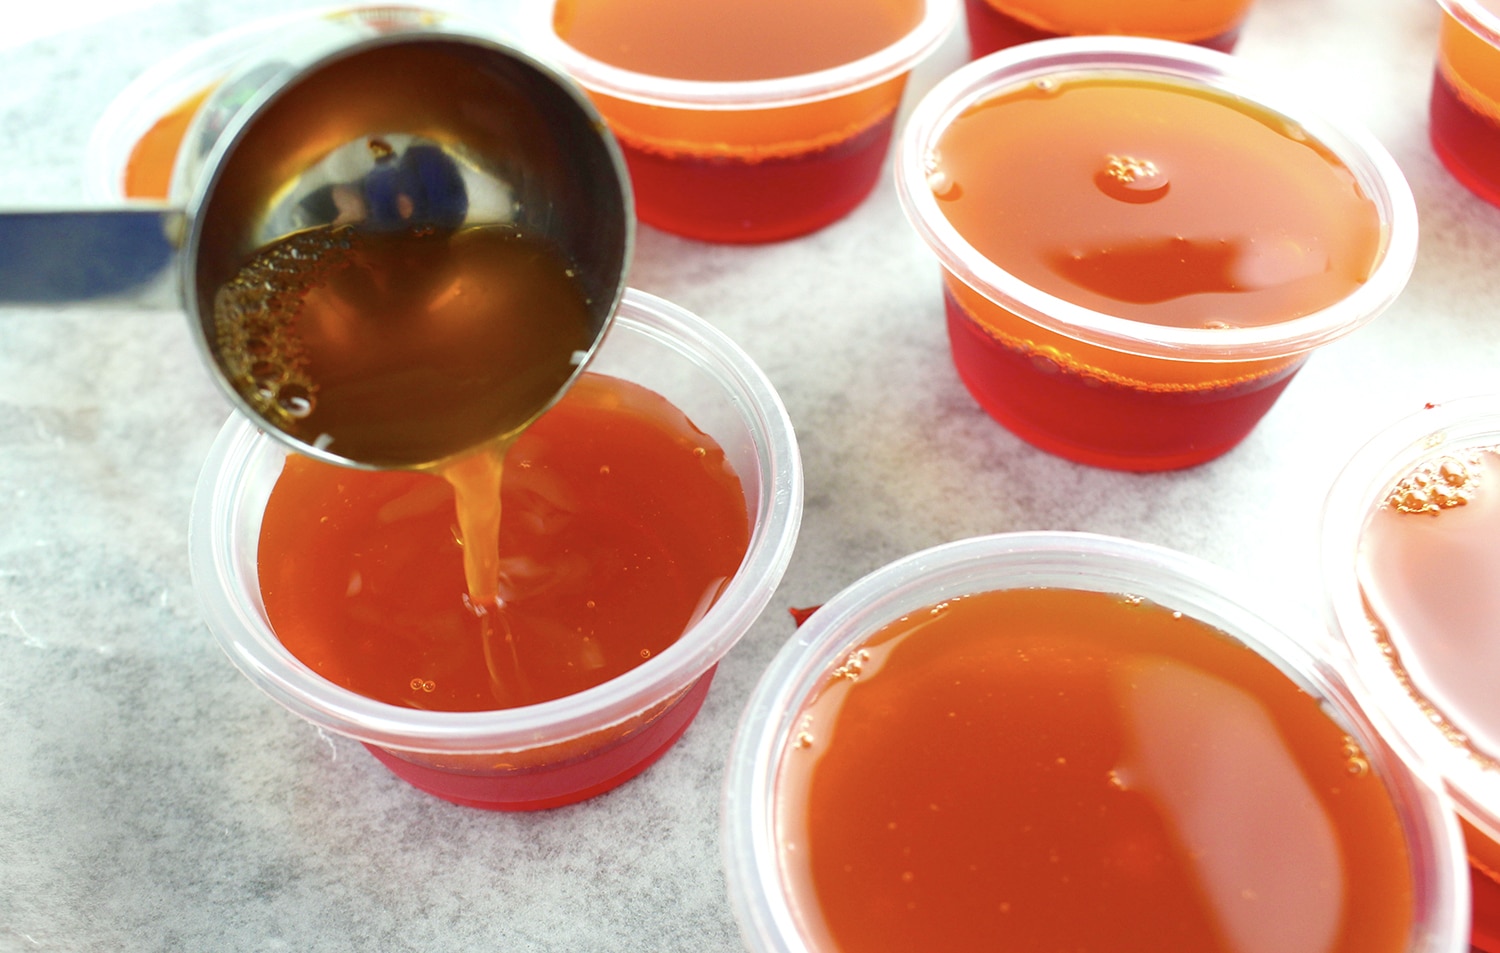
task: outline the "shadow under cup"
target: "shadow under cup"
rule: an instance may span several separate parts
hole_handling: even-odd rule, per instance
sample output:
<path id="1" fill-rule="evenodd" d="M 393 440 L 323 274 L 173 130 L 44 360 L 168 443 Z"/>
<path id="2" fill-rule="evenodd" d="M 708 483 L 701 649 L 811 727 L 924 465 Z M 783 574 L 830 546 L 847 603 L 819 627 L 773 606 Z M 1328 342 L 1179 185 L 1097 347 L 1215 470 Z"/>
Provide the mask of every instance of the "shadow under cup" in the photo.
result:
<path id="1" fill-rule="evenodd" d="M 1279 90 L 1234 57 L 1188 45 L 1144 38 L 1082 37 L 1038 41 L 990 55 L 965 66 L 939 83 L 919 102 L 903 135 L 896 163 L 897 190 L 908 219 L 942 266 L 947 328 L 954 365 L 967 388 L 987 412 L 1016 435 L 1049 452 L 1087 465 L 1149 472 L 1191 466 L 1211 460 L 1237 445 L 1272 406 L 1312 351 L 1368 323 L 1402 291 L 1414 265 L 1418 231 L 1415 202 L 1398 165 L 1373 137 L 1314 116 L 1290 91 Z M 1175 326 L 1134 308 L 1162 308 L 1184 296 L 1130 298 L 1101 291 L 1091 307 L 1061 297 L 1082 284 L 1052 293 L 1016 275 L 1017 264 L 988 258 L 948 217 L 936 193 L 940 142 L 959 117 L 1002 94 L 1076 79 L 1182 89 L 1229 112 L 1241 104 L 1274 117 L 1343 167 L 1378 216 L 1378 244 L 1360 282 L 1343 298 L 1277 321 L 1273 315 L 1233 326 Z M 1043 188 L 1068 197 L 1109 190 L 1060 161 L 1048 167 Z M 1206 194 L 1214 167 L 1205 165 L 1201 181 L 1174 176 L 1161 191 L 1163 209 L 1184 196 Z M 1127 254 L 1156 233 L 1102 234 L 1089 256 Z M 1181 259 L 1197 270 L 1172 280 L 1213 289 L 1221 266 L 1208 254 Z M 1194 242 L 1246 243 L 1227 223 L 1204 221 Z M 1128 198 L 1129 208 L 1152 209 L 1151 198 Z M 1131 137 L 1149 143 L 1150 134 L 1137 128 Z"/>
<path id="2" fill-rule="evenodd" d="M 730 753 L 724 792 L 723 837 L 728 892 L 747 947 L 756 953 L 832 953 L 833 910 L 846 934 L 873 916 L 893 935 L 915 923 L 973 921 L 969 944 L 1031 930 L 1015 948 L 1041 948 L 1050 921 L 1054 949 L 1085 943 L 1097 928 L 1128 939 L 1099 949 L 1132 949 L 1156 936 L 1190 936 L 1201 915 L 1143 898 L 1170 927 L 1120 923 L 1067 885 L 1098 878 L 1094 889 L 1141 898 L 1176 861 L 1160 859 L 1155 837 L 1174 843 L 1202 904 L 1217 911 L 1224 949 L 1268 951 L 1348 949 L 1360 934 L 1352 908 L 1387 916 L 1384 888 L 1371 889 L 1371 865 L 1403 863 L 1411 900 L 1401 936 L 1378 933 L 1379 949 L 1419 953 L 1459 953 L 1467 948 L 1468 898 L 1459 833 L 1445 798 L 1385 740 L 1322 645 L 1258 606 L 1228 572 L 1160 547 L 1090 533 L 1008 533 L 957 541 L 905 557 L 863 577 L 823 605 L 778 653 L 746 704 Z M 1306 870 L 1288 871 L 1294 830 L 1316 844 L 1317 827 L 1289 821 L 1315 802 L 1337 829 L 1339 890 Z M 956 615 L 955 602 L 1047 591 L 1118 600 L 1106 617 L 1061 612 L 1083 621 L 1054 622 L 1062 602 L 1032 617 L 1015 598 Z M 1286 750 L 1303 750 L 1290 776 L 1269 758 L 1252 725 L 1273 710 L 1300 714 L 1272 729 Z M 1241 646 L 1272 667 L 1259 680 L 1225 681 L 1223 658 L 1197 647 L 1207 639 L 1238 656 Z M 819 797 L 819 827 L 864 834 L 842 865 L 818 858 L 812 813 Z M 1307 925 L 1250 939 L 1235 915 L 1260 925 L 1309 920 L 1340 923 L 1341 945 L 1311 940 Z M 1150 611 L 1158 631 L 1180 633 L 1166 655 L 1130 614 Z M 1152 744 L 1176 766 L 1153 781 L 1141 758 Z M 849 777 L 868 790 L 844 810 L 827 792 L 850 793 Z M 1169 669 L 1200 674 L 1151 686 L 1150 672 Z M 1355 773 L 1379 785 L 1340 797 Z M 1377 801 L 1394 814 L 1396 831 L 1367 811 Z M 1129 804 L 1150 804 L 1152 821 L 1141 825 Z M 1365 852 L 1372 823 L 1379 823 L 1381 848 Z M 895 624 L 906 641 L 889 643 L 876 636 Z M 1157 715 L 1143 720 L 1135 706 L 1148 697 Z M 1260 686 L 1242 696 L 1208 686 Z M 1316 736 L 1297 728 L 1327 717 Z M 1280 779 L 1303 777 L 1298 795 Z M 1070 933 L 1074 916 L 1095 924 Z M 1347 760 L 1352 749 L 1362 755 L 1357 772 Z"/>
<path id="3" fill-rule="evenodd" d="M 733 342 L 701 319 L 663 300 L 630 289 L 588 370 L 633 382 L 662 395 L 721 446 L 744 487 L 752 532 L 740 568 L 713 606 L 675 642 L 636 668 L 583 692 L 525 707 L 481 712 L 422 711 L 377 702 L 323 680 L 281 645 L 266 616 L 258 581 L 258 548 L 262 513 L 288 451 L 238 415 L 226 424 L 210 451 L 196 490 L 189 535 L 191 568 L 207 624 L 234 665 L 267 695 L 313 725 L 361 741 L 392 772 L 420 789 L 456 803 L 505 811 L 549 808 L 593 797 L 637 775 L 665 753 L 689 725 L 704 700 L 717 663 L 754 623 L 781 579 L 796 538 L 802 512 L 802 473 L 795 437 L 781 401 L 761 371 Z"/>

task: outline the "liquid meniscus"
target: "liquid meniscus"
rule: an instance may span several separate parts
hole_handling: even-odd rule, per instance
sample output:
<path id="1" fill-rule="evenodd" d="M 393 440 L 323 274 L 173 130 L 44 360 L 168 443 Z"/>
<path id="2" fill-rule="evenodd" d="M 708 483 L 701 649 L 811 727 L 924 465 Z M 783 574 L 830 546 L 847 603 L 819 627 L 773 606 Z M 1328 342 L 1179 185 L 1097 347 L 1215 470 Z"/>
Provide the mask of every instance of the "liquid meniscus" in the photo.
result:
<path id="1" fill-rule="evenodd" d="M 658 394 L 621 379 L 588 373 L 516 439 L 505 458 L 498 546 L 489 557 L 497 599 L 477 610 L 465 569 L 466 549 L 486 544 L 485 537 L 460 530 L 453 485 L 433 473 L 350 470 L 290 454 L 265 508 L 259 547 L 259 579 L 267 615 L 281 642 L 320 677 L 387 704 L 451 711 L 488 710 L 538 703 L 600 685 L 663 652 L 710 607 L 739 566 L 749 542 L 746 496 L 721 447 Z"/>
<path id="2" fill-rule="evenodd" d="M 1141 599 L 1064 589 L 1021 589 L 966 596 L 913 612 L 875 634 L 851 654 L 807 704 L 778 768 L 776 803 L 783 877 L 813 948 L 823 950 L 1051 951 L 1221 953 L 1395 953 L 1408 949 L 1413 907 L 1410 857 L 1390 794 L 1359 746 L 1311 697 L 1263 658 L 1204 623 Z"/>

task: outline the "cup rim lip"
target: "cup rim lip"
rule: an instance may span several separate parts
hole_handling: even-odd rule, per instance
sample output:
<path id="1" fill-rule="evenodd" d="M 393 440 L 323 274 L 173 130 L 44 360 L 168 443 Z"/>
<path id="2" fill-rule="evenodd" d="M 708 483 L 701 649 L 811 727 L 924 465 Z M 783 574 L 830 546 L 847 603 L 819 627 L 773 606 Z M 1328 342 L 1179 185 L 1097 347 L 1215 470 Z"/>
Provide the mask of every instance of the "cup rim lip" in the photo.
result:
<path id="1" fill-rule="evenodd" d="M 721 853 L 732 908 L 748 947 L 760 953 L 807 953 L 808 945 L 782 884 L 774 822 L 776 767 L 802 703 L 847 650 L 904 612 L 960 595 L 1002 589 L 1068 584 L 1052 581 L 1063 574 L 1074 577 L 1076 587 L 1133 593 L 1107 586 L 1150 571 L 1156 581 L 1145 588 L 1174 591 L 1183 603 L 1196 597 L 1214 602 L 1213 609 L 1200 609 L 1202 621 L 1245 643 L 1303 688 L 1337 709 L 1341 725 L 1354 729 L 1365 752 L 1384 781 L 1403 825 L 1414 881 L 1430 873 L 1429 895 L 1416 899 L 1408 953 L 1446 953 L 1467 948 L 1469 913 L 1467 862 L 1458 825 L 1444 793 L 1421 763 L 1409 760 L 1352 693 L 1338 656 L 1316 652 L 1311 630 L 1252 595 L 1239 577 L 1196 557 L 1153 544 L 1091 533 L 1044 531 L 1003 533 L 953 541 L 905 556 L 860 578 L 822 605 L 781 648 L 754 688 L 734 733 L 721 795 Z"/>
<path id="2" fill-rule="evenodd" d="M 757 80 L 727 81 L 688 80 L 651 75 L 610 65 L 576 49 L 556 34 L 550 13 L 556 2 L 549 4 L 548 27 L 542 34 L 543 46 L 589 92 L 644 104 L 676 108 L 721 111 L 794 106 L 855 93 L 906 73 L 940 46 L 959 22 L 962 0 L 925 0 L 922 20 L 903 37 L 882 49 L 840 66 L 796 75 Z"/>
<path id="3" fill-rule="evenodd" d="M 208 627 L 231 662 L 273 700 L 314 724 L 357 740 L 392 750 L 461 753 L 520 750 L 566 740 L 615 724 L 673 696 L 715 665 L 751 627 L 767 605 L 786 568 L 799 531 L 803 504 L 803 473 L 796 438 L 784 405 L 765 374 L 737 344 L 703 319 L 663 299 L 630 288 L 609 334 L 636 334 L 671 347 L 721 381 L 757 444 L 759 492 L 745 558 L 717 601 L 693 627 L 705 634 L 699 640 L 682 638 L 646 662 L 602 684 L 561 698 L 523 707 L 476 712 L 421 711 L 376 701 L 322 679 L 283 647 L 259 612 L 259 593 L 242 593 L 230 555 L 230 541 L 253 454 L 292 452 L 240 413 L 233 414 L 216 437 L 196 485 L 189 526 L 189 555 L 196 590 Z"/>
<path id="4" fill-rule="evenodd" d="M 1363 606 L 1354 558 L 1369 514 L 1395 480 L 1448 447 L 1493 447 L 1500 453 L 1500 393 L 1462 396 L 1430 403 L 1398 419 L 1372 436 L 1352 455 L 1330 485 L 1323 507 L 1319 539 L 1325 613 L 1329 628 L 1349 655 L 1359 689 L 1369 696 L 1368 707 L 1379 712 L 1404 745 L 1438 774 L 1445 789 L 1465 816 L 1489 838 L 1500 840 L 1500 771 L 1486 768 L 1445 737 L 1403 684 L 1373 637 Z M 1500 750 L 1486 753 L 1500 759 Z"/>
<path id="5" fill-rule="evenodd" d="M 1491 10 L 1478 0 L 1437 0 L 1442 9 L 1467 28 L 1495 46 L 1500 47 L 1500 13 Z"/>
<path id="6" fill-rule="evenodd" d="M 1321 117 L 1292 89 L 1278 86 L 1269 75 L 1233 55 L 1190 45 L 1143 37 L 1053 37 L 1005 49 L 968 63 L 938 82 L 915 107 L 902 134 L 894 167 L 897 195 L 908 221 L 948 273 L 1003 308 L 1049 330 L 1088 343 L 1145 356 L 1205 362 L 1225 362 L 1293 357 L 1346 335 L 1377 317 L 1403 290 L 1415 265 L 1419 229 L 1414 195 L 1394 158 L 1372 134 L 1354 124 Z M 1267 325 L 1235 328 L 1186 328 L 1155 325 L 1082 307 L 1028 285 L 978 252 L 947 219 L 926 182 L 925 157 L 931 144 L 966 107 L 998 90 L 1057 73 L 1143 74 L 1215 87 L 1280 115 L 1306 130 L 1350 169 L 1381 215 L 1382 241 L 1368 278 L 1348 296 L 1316 312 Z"/>

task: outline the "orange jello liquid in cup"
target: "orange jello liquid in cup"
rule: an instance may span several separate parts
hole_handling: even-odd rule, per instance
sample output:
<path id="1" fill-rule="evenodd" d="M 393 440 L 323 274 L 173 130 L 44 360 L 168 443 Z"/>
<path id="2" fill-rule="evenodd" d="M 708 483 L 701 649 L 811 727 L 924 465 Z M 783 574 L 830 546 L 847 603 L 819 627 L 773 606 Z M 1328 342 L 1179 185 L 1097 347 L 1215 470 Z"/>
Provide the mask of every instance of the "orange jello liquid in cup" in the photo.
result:
<path id="1" fill-rule="evenodd" d="M 378 702 L 428 711 L 470 712 L 533 706 L 602 685 L 664 652 L 709 609 L 743 560 L 750 532 L 744 490 L 720 447 L 659 395 L 621 379 L 585 373 L 555 407 L 520 435 L 505 457 L 498 540 L 475 538 L 456 528 L 454 488 L 440 476 L 423 472 L 351 470 L 301 457 L 289 456 L 266 505 L 260 534 L 259 580 L 267 617 L 284 647 L 322 678 Z M 692 720 L 713 676 L 710 671 L 687 694 L 605 731 L 508 758 L 515 769 L 561 763 L 670 725 L 649 756 L 626 765 L 625 778 L 647 767 Z M 430 768 L 486 767 L 493 756 L 401 757 L 370 748 L 396 774 L 429 791 L 460 803 L 495 806 L 472 795 L 467 784 Z M 498 546 L 498 599 L 477 611 L 466 578 L 466 550 L 479 545 Z M 604 770 L 579 795 L 619 783 L 621 772 Z M 524 805 L 543 808 L 558 802 L 544 785 Z"/>
<path id="2" fill-rule="evenodd" d="M 1229 56 L 1157 40 L 1089 38 L 1039 41 L 968 65 L 927 94 L 908 128 L 896 174 L 909 217 L 945 267 L 945 305 L 954 366 L 980 404 L 1017 435 L 1048 451 L 1084 463 L 1134 471 L 1196 465 L 1232 449 L 1270 408 L 1314 347 L 1361 325 L 1386 306 L 1410 274 L 1416 238 L 1414 203 L 1398 168 L 1376 143 L 1267 102 Z"/>
<path id="3" fill-rule="evenodd" d="M 1437 156 L 1459 181 L 1489 203 L 1500 205 L 1500 0 L 1440 0 L 1444 11 L 1430 107 L 1430 138 Z"/>
<path id="4" fill-rule="evenodd" d="M 1373 700 L 1413 751 L 1440 771 L 1460 813 L 1471 866 L 1474 946 L 1488 953 L 1500 953 L 1500 697 L 1495 674 L 1500 671 L 1500 419 L 1500 399 L 1468 400 L 1431 407 L 1397 424 L 1371 442 L 1348 466 L 1330 494 L 1325 525 L 1325 564 L 1335 622 L 1373 694 Z"/>
<path id="5" fill-rule="evenodd" d="M 1228 53 L 1232 50 L 1253 0 L 1135 0 L 1126 4 L 1113 0 L 965 0 L 971 55 L 976 58 L 994 51 L 1030 41 L 1061 36 L 1099 34 L 1141 36 L 1191 43 Z"/>
<path id="6" fill-rule="evenodd" d="M 190 125 L 198 110 L 214 88 L 209 86 L 180 103 L 154 123 L 132 147 L 125 165 L 123 177 L 123 194 L 126 199 L 167 199 L 178 153 Z"/>
<path id="7" fill-rule="evenodd" d="M 483 504 L 470 495 L 461 506 L 453 485 L 435 472 L 334 468 L 294 454 L 242 418 L 229 421 L 211 450 L 195 498 L 190 534 L 192 569 L 207 623 L 233 662 L 264 693 L 318 728 L 359 740 L 393 773 L 419 789 L 457 803 L 497 810 L 534 810 L 576 802 L 626 782 L 664 755 L 695 719 L 720 659 L 747 631 L 769 599 L 790 557 L 801 510 L 801 472 L 790 422 L 768 381 L 742 351 L 701 320 L 659 299 L 630 290 L 588 373 L 510 445 L 496 498 L 497 538 L 469 532 L 460 510 Z M 468 566 L 471 550 L 487 544 L 494 595 L 475 598 Z"/>
<path id="8" fill-rule="evenodd" d="M 956 20 L 957 0 L 728 0 L 708 4 L 693 0 L 557 0 L 552 19 L 563 64 L 589 91 L 620 142 L 630 170 L 640 221 L 688 237 L 721 242 L 763 242 L 788 238 L 819 229 L 852 211 L 873 189 L 886 153 L 910 68 L 935 47 Z"/>
<path id="9" fill-rule="evenodd" d="M 1017 534 L 954 542 L 886 566 L 823 605 L 773 663 L 748 704 L 731 756 L 724 829 L 730 894 L 749 947 L 753 951 L 986 950 L 1193 951 L 1197 953 L 1459 953 L 1468 935 L 1458 830 L 1442 799 L 1387 746 L 1330 663 L 1243 602 L 1223 575 L 1172 554 L 1120 540 L 1068 534 Z"/>

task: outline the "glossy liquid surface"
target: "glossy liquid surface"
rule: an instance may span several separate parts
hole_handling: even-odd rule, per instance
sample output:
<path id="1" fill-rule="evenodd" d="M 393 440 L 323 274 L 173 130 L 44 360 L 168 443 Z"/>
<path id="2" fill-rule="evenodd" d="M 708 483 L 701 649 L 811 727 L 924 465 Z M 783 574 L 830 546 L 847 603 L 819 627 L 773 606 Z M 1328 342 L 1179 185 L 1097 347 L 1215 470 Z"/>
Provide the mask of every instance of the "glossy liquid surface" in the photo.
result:
<path id="1" fill-rule="evenodd" d="M 831 69 L 875 53 L 897 42 L 920 22 L 925 8 L 922 0 L 747 0 L 631 0 L 559 0 L 554 10 L 553 29 L 568 44 L 603 63 L 648 75 L 698 81 L 743 81 L 785 77 Z"/>
<path id="2" fill-rule="evenodd" d="M 1359 544 L 1358 576 L 1374 631 L 1388 649 L 1400 677 L 1430 720 L 1488 770 L 1500 772 L 1500 706 L 1493 673 L 1500 669 L 1500 497 L 1500 450 L 1480 448 L 1437 456 L 1403 477 L 1368 519 Z M 1500 845 L 1472 825 L 1463 825 L 1470 858 L 1473 893 L 1473 944 L 1487 953 L 1500 952 Z"/>
<path id="3" fill-rule="evenodd" d="M 750 535 L 744 491 L 719 447 L 659 395 L 619 379 L 586 373 L 561 401 L 519 436 L 505 459 L 499 543 L 496 558 L 499 602 L 476 614 L 464 573 L 465 536 L 458 530 L 453 489 L 439 476 L 407 471 L 355 471 L 291 455 L 266 507 L 259 554 L 260 583 L 269 619 L 283 644 L 322 677 L 358 693 L 392 704 L 444 710 L 485 710 L 531 704 L 583 690 L 626 672 L 671 645 L 711 604 L 743 559 Z"/>
<path id="4" fill-rule="evenodd" d="M 1350 169 L 1293 124 L 1267 112 L 1213 92 L 1153 79 L 1077 76 L 1050 78 L 999 93 L 970 108 L 942 133 L 934 153 L 930 183 L 946 217 L 979 253 L 1028 284 L 1079 306 L 1141 322 L 1191 328 L 1268 325 L 1310 313 L 1345 298 L 1369 277 L 1381 243 L 1381 226 L 1376 206 L 1359 189 Z"/>
<path id="5" fill-rule="evenodd" d="M 779 768 L 777 802 L 784 875 L 816 950 L 848 953 L 891 950 L 1290 953 L 1372 953 L 1405 950 L 1413 919 L 1409 858 L 1393 805 L 1359 748 L 1315 701 L 1264 660 L 1206 625 L 1133 598 L 1067 590 L 1029 589 L 968 596 L 918 611 L 877 633 L 836 672 L 808 706 Z"/>
<path id="6" fill-rule="evenodd" d="M 1192 43 L 1223 52 L 1231 52 L 1238 38 L 1240 25 L 1249 6 L 1248 0 L 1182 3 L 1169 0 L 1125 4 L 1102 0 L 965 0 L 972 58 L 1025 42 L 1066 35 L 1112 34 L 1154 37 Z"/>
<path id="7" fill-rule="evenodd" d="M 219 343 L 237 390 L 260 413 L 286 431 L 348 459 L 374 465 L 418 467 L 444 461 L 521 429 L 561 390 L 592 340 L 589 306 L 567 260 L 545 242 L 507 228 L 360 230 L 342 225 L 297 233 L 263 250 L 218 291 L 213 308 Z"/>
<path id="8" fill-rule="evenodd" d="M 185 100 L 155 122 L 132 148 L 124 170 L 123 189 L 126 199 L 165 199 L 169 197 L 171 177 L 175 167 L 176 157 L 189 125 L 213 87 L 209 87 Z"/>
<path id="9" fill-rule="evenodd" d="M 716 109 L 634 102 L 605 90 L 591 90 L 621 145 L 630 170 L 639 220 L 648 225 L 697 240 L 733 243 L 772 242 L 810 233 L 850 213 L 870 192 L 878 180 L 905 85 L 905 73 L 865 86 L 872 74 L 851 75 L 856 89 L 790 105 L 773 102 L 742 106 L 731 101 Z M 605 63 L 651 76 L 694 81 L 757 81 L 799 76 L 840 67 L 873 55 L 901 40 L 924 19 L 924 0 L 733 0 L 706 4 L 690 0 L 560 0 L 554 12 L 554 30 L 569 45 Z"/>

